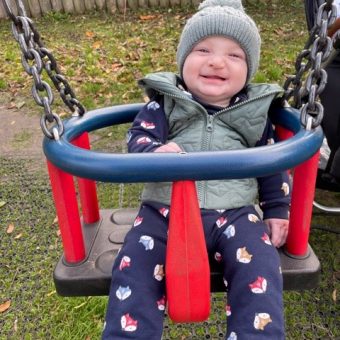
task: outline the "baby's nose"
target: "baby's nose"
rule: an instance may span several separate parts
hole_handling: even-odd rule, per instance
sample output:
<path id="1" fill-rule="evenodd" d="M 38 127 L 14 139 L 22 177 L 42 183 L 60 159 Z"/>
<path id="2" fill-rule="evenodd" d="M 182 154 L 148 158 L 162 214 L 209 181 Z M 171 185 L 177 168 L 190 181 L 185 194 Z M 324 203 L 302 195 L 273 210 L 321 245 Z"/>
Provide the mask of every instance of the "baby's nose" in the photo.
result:
<path id="1" fill-rule="evenodd" d="M 222 56 L 217 55 L 213 55 L 213 57 L 212 55 L 209 61 L 210 65 L 216 67 L 224 67 L 225 65 L 225 58 Z"/>

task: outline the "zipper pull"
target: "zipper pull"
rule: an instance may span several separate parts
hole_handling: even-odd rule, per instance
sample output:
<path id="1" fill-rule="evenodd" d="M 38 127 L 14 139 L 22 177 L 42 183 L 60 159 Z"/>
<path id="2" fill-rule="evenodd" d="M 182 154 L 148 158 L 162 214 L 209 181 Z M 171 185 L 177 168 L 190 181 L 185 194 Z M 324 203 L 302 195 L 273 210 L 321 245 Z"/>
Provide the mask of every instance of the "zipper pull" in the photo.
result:
<path id="1" fill-rule="evenodd" d="M 206 129 L 208 132 L 212 132 L 213 130 L 213 121 L 214 117 L 211 115 L 209 115 L 207 124 Z"/>

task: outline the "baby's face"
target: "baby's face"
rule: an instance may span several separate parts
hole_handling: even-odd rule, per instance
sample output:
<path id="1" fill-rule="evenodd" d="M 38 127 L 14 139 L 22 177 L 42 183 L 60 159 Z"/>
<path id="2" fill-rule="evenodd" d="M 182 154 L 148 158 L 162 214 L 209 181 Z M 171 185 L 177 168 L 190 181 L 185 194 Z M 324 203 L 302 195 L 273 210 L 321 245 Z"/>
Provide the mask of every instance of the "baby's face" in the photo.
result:
<path id="1" fill-rule="evenodd" d="M 208 104 L 225 107 L 229 105 L 230 99 L 244 87 L 246 82 L 248 72 L 245 53 L 238 43 L 233 40 L 220 36 L 211 36 L 197 43 L 189 54 L 184 63 L 183 70 L 183 78 L 189 92 L 202 101 Z"/>

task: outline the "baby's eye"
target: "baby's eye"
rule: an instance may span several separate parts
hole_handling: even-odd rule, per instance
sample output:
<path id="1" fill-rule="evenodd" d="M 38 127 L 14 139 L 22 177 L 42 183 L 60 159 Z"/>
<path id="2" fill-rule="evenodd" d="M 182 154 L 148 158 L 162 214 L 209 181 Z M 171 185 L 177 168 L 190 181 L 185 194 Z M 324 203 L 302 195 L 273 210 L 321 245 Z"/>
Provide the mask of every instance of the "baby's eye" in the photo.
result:
<path id="1" fill-rule="evenodd" d="M 232 53 L 228 55 L 232 58 L 239 59 L 243 59 L 243 56 L 240 54 L 236 53 Z"/>
<path id="2" fill-rule="evenodd" d="M 197 48 L 196 51 L 203 53 L 209 53 L 209 50 L 205 48 L 201 47 L 199 48 Z"/>

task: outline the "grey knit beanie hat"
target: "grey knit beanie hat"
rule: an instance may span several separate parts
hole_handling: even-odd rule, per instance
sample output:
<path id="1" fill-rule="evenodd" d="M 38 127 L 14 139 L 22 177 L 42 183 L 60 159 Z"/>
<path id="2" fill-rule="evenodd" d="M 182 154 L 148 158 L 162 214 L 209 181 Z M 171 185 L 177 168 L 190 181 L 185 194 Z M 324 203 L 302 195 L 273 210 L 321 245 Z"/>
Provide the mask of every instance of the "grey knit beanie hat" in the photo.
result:
<path id="1" fill-rule="evenodd" d="M 177 62 L 180 74 L 182 75 L 183 67 L 186 58 L 196 44 L 209 36 L 224 36 L 232 39 L 238 43 L 245 52 L 248 69 L 247 84 L 256 72 L 259 64 L 261 39 L 256 25 L 252 19 L 246 14 L 242 5 L 241 0 L 205 0 L 199 6 L 199 11 L 188 20 L 182 32 L 177 50 Z"/>

